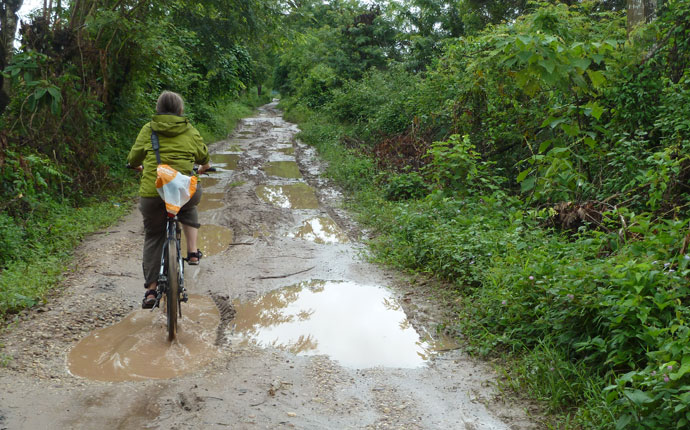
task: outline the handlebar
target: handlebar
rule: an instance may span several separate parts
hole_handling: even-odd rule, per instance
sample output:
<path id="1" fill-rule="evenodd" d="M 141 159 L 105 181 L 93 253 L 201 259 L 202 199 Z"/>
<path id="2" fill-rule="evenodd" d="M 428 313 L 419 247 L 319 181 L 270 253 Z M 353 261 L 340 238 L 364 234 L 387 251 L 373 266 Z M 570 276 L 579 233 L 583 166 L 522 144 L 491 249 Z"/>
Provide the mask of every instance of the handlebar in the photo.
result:
<path id="1" fill-rule="evenodd" d="M 127 170 L 128 169 L 129 169 L 141 171 L 142 167 L 143 166 L 136 166 L 138 167 L 131 166 L 128 162 L 126 165 Z M 203 173 L 210 172 L 215 172 L 217 171 L 216 167 L 210 167 Z M 193 169 L 194 173 L 197 173 L 198 171 L 198 166 L 195 166 Z"/>

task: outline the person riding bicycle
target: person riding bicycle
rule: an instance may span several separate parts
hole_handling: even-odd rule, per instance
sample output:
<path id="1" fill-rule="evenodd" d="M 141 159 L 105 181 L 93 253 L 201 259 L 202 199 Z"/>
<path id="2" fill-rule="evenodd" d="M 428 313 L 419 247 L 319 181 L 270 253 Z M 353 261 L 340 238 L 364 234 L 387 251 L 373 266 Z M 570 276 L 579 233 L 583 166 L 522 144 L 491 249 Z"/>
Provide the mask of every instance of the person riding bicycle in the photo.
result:
<path id="1" fill-rule="evenodd" d="M 159 137 L 161 162 L 168 165 L 182 174 L 192 176 L 194 163 L 199 165 L 198 173 L 201 174 L 210 168 L 210 159 L 207 147 L 200 134 L 183 115 L 184 105 L 182 97 L 175 92 L 165 91 L 159 95 L 156 106 L 156 112 L 151 121 L 143 126 L 127 158 L 128 164 L 137 170 L 143 171 L 139 190 L 140 198 L 139 208 L 143 218 L 145 233 L 142 264 L 145 280 L 145 294 L 141 308 L 151 308 L 155 305 L 157 281 L 159 273 L 161 253 L 166 237 L 165 227 L 167 215 L 166 206 L 156 190 L 157 164 L 156 155 L 151 142 L 152 129 Z M 187 262 L 191 265 L 198 265 L 203 254 L 197 249 L 197 236 L 199 227 L 197 207 L 202 194 L 201 185 L 197 184 L 196 192 L 188 202 L 181 207 L 177 216 L 182 226 L 187 242 Z"/>

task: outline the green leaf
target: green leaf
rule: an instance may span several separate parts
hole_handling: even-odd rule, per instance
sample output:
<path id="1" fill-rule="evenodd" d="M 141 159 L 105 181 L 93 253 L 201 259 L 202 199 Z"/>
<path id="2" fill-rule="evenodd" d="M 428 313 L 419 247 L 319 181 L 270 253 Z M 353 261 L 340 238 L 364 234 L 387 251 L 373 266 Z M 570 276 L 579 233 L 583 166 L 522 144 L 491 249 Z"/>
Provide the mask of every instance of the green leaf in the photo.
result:
<path id="1" fill-rule="evenodd" d="M 587 70 L 587 73 L 590 78 L 591 81 L 593 86 L 598 89 L 599 88 L 606 82 L 606 78 L 603 73 L 602 71 L 597 71 Z"/>
<path id="2" fill-rule="evenodd" d="M 54 87 L 56 86 L 51 86 L 50 88 L 49 86 L 47 90 L 53 99 L 59 100 L 58 101 L 62 99 L 61 97 L 61 93 L 59 89 L 60 88 Z"/>
<path id="3" fill-rule="evenodd" d="M 51 104 L 51 113 L 54 115 L 58 115 L 60 112 L 60 100 L 56 98 L 53 98 Z"/>
<path id="4" fill-rule="evenodd" d="M 544 153 L 548 148 L 551 144 L 551 141 L 548 140 L 541 143 L 539 148 L 538 151 L 540 153 Z"/>
<path id="5" fill-rule="evenodd" d="M 602 114 L 607 110 L 602 107 L 598 105 L 599 104 L 595 102 L 588 105 L 586 106 L 591 110 L 591 114 L 595 119 L 599 120 L 602 115 Z"/>
<path id="6" fill-rule="evenodd" d="M 624 391 L 624 395 L 634 404 L 639 406 L 640 405 L 650 403 L 653 401 L 652 397 L 648 394 L 640 390 L 636 389 L 637 390 L 628 390 Z"/>
<path id="7" fill-rule="evenodd" d="M 583 72 L 590 66 L 591 62 L 591 60 L 586 58 L 580 58 L 573 60 L 572 63 L 575 67 L 579 69 Z"/>
<path id="8" fill-rule="evenodd" d="M 527 169 L 519 173 L 516 179 L 517 182 L 519 183 L 523 181 L 532 170 L 533 169 Z"/>
<path id="9" fill-rule="evenodd" d="M 569 118 L 553 118 L 548 124 L 552 129 L 561 124 L 569 120 L 567 119 Z M 542 128 L 544 125 L 546 124 L 542 124 Z M 551 119 L 552 117 L 548 118 Z"/>
<path id="10" fill-rule="evenodd" d="M 542 67 L 550 74 L 555 70 L 555 65 L 554 61 L 545 59 L 543 60 L 538 61 L 538 64 Z"/>
<path id="11" fill-rule="evenodd" d="M 684 355 L 682 361 L 682 363 L 678 371 L 670 374 L 670 379 L 674 380 L 678 380 L 679 379 L 689 372 L 690 372 L 690 355 Z"/>
<path id="12" fill-rule="evenodd" d="M 562 126 L 561 127 L 566 134 L 571 137 L 575 137 L 580 133 L 580 129 L 578 125 L 576 124 L 570 124 L 564 123 L 560 125 Z"/>
<path id="13" fill-rule="evenodd" d="M 531 176 L 521 182 L 521 192 L 527 192 L 533 189 L 535 185 L 536 181 L 536 177 L 535 176 Z"/>
<path id="14" fill-rule="evenodd" d="M 595 139 L 592 138 L 588 136 L 584 138 L 584 143 L 591 149 L 595 149 L 596 145 L 596 143 Z"/>
<path id="15" fill-rule="evenodd" d="M 525 45 L 529 45 L 532 41 L 532 37 L 527 35 L 523 35 L 518 35 L 517 38 L 519 40 Z"/>
<path id="16" fill-rule="evenodd" d="M 616 429 L 618 430 L 626 429 L 632 420 L 632 416 L 627 414 L 625 415 L 620 416 L 616 422 Z"/>
<path id="17" fill-rule="evenodd" d="M 44 88 L 37 88 L 34 92 L 33 96 L 37 101 L 39 100 L 46 94 L 47 90 L 47 89 L 43 87 Z"/>

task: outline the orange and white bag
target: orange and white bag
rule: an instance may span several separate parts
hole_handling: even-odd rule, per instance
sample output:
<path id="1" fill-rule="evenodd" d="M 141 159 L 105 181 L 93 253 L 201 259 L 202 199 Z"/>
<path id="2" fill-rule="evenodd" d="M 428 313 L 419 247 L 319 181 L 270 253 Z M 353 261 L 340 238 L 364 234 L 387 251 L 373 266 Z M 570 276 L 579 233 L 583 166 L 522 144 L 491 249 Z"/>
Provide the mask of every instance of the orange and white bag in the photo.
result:
<path id="1" fill-rule="evenodd" d="M 197 176 L 187 176 L 180 173 L 168 165 L 160 163 L 157 167 L 157 172 L 156 187 L 157 191 L 165 203 L 167 212 L 176 215 L 179 211 L 192 197 L 196 191 L 197 187 Z"/>

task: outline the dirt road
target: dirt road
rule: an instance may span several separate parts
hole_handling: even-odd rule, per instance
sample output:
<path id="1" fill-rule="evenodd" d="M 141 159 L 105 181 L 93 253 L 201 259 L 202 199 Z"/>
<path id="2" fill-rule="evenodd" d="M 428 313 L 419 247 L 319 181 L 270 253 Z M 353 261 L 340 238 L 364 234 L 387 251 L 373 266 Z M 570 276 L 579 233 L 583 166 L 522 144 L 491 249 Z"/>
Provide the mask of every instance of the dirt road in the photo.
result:
<path id="1" fill-rule="evenodd" d="M 255 117 L 244 119 L 230 138 L 210 146 L 218 171 L 203 179 L 201 246 L 206 255 L 199 267 L 187 267 L 187 287 L 192 295 L 181 323 L 181 339 L 171 346 L 165 342 L 162 314 L 138 309 L 143 291 L 140 266 L 142 227 L 138 210 L 106 231 L 92 236 L 81 245 L 74 269 L 65 275 L 64 287 L 41 308 L 26 313 L 0 337 L 0 429 L 223 429 L 295 428 L 304 429 L 535 429 L 522 407 L 509 404 L 496 395 L 493 372 L 435 333 L 442 316 L 422 290 L 406 285 L 402 277 L 373 266 L 362 258 L 361 231 L 340 207 L 341 194 L 320 175 L 324 167 L 312 149 L 295 140 L 297 127 L 284 121 L 272 103 L 261 108 Z"/>

